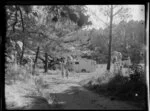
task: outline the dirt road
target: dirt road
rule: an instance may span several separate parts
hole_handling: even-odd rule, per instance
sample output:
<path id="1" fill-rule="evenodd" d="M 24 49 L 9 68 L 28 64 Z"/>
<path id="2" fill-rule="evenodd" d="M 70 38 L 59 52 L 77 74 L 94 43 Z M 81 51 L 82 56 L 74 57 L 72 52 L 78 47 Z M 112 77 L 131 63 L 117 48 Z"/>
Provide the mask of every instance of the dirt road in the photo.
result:
<path id="1" fill-rule="evenodd" d="M 94 75 L 83 73 L 85 74 L 71 74 L 68 79 L 66 78 L 62 78 L 61 75 L 56 73 L 57 74 L 49 74 L 43 75 L 42 73 L 42 77 L 45 83 L 45 88 L 44 86 L 41 90 L 42 94 L 42 98 L 40 97 L 36 97 L 24 96 L 27 95 L 27 90 L 29 90 L 29 86 L 26 84 L 22 85 L 24 84 L 19 83 L 12 86 L 8 86 L 6 87 L 6 91 L 7 101 L 11 102 L 12 103 L 16 103 L 16 107 L 14 107 L 15 109 L 19 108 L 24 109 L 99 109 L 103 110 L 107 109 L 120 110 L 135 110 L 140 109 L 131 105 L 121 101 L 115 100 L 110 100 L 110 98 L 108 97 L 104 97 L 102 94 L 101 96 L 86 89 L 80 85 L 80 82 L 93 76 Z M 33 103 L 33 100 L 32 102 L 28 101 L 31 99 L 35 99 Z M 54 100 L 53 105 L 52 107 L 51 103 L 52 105 L 52 99 Z M 27 105 L 28 103 L 28 107 Z"/>
<path id="2" fill-rule="evenodd" d="M 85 89 L 79 85 L 72 84 L 68 84 L 68 89 L 61 93 L 56 93 L 54 94 L 56 97 L 58 101 L 58 103 L 62 104 L 62 109 L 114 109 L 114 110 L 116 109 L 125 110 L 123 109 L 128 110 L 126 109 L 134 110 L 139 108 L 134 107 L 120 101 L 111 101 L 110 99 L 103 96 L 98 96 L 100 95 L 95 94 L 92 92 Z"/>
<path id="3" fill-rule="evenodd" d="M 47 77 L 49 76 L 45 77 L 45 80 L 47 80 L 47 82 L 50 86 L 51 87 L 51 91 L 49 91 L 51 96 L 55 96 L 57 104 L 59 104 L 60 107 L 61 105 L 60 109 L 111 109 L 118 110 L 116 109 L 122 110 L 126 110 L 130 109 L 131 110 L 136 110 L 140 108 L 137 108 L 121 101 L 114 100 L 110 100 L 110 98 L 102 96 L 101 94 L 101 96 L 86 89 L 79 84 L 81 80 L 73 78 L 73 76 L 67 79 L 68 78 L 64 78 L 62 79 L 58 77 L 60 79 L 57 79 L 53 77 Z M 48 81 L 51 81 L 51 82 L 48 83 Z M 77 75 L 76 77 L 78 77 Z M 51 80 L 49 79 L 51 78 Z"/>

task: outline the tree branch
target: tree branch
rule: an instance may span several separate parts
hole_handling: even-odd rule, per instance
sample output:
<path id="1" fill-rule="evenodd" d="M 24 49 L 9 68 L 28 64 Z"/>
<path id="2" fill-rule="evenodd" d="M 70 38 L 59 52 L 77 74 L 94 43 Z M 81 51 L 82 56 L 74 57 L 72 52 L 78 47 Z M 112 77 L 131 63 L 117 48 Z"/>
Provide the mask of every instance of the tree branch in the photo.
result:
<path id="1" fill-rule="evenodd" d="M 107 26 L 109 26 L 109 24 L 108 24 L 102 20 L 99 16 L 95 15 L 97 14 L 91 11 L 91 13 L 101 21 Z"/>
<path id="2" fill-rule="evenodd" d="M 63 41 L 65 43 L 69 43 L 77 41 L 75 40 L 77 39 L 73 40 Z"/>
<path id="3" fill-rule="evenodd" d="M 31 31 L 33 32 L 29 31 L 27 32 L 29 33 L 33 33 L 41 35 L 44 37 L 45 37 L 45 40 L 47 38 L 48 40 L 56 42 L 58 46 L 62 47 L 62 44 L 61 46 L 60 41 L 52 38 L 47 37 L 48 36 L 41 32 L 37 32 Z M 49 43 L 49 42 L 48 41 L 48 43 Z"/>
<path id="4" fill-rule="evenodd" d="M 44 58 L 43 60 L 43 58 L 39 56 L 38 58 L 43 61 L 44 64 L 45 60 Z"/>
<path id="5" fill-rule="evenodd" d="M 118 13 L 122 11 L 123 7 L 121 7 L 117 12 L 113 14 L 113 17 L 117 15 Z"/>

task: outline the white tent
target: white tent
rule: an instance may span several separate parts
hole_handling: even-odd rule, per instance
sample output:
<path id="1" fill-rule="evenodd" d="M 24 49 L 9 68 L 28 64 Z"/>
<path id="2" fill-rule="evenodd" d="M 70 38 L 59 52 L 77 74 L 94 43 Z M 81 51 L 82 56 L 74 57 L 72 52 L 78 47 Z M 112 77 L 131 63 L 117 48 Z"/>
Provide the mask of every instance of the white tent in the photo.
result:
<path id="1" fill-rule="evenodd" d="M 73 66 L 72 67 L 74 71 L 79 72 L 91 72 L 95 71 L 95 70 L 97 67 L 96 61 L 89 59 L 82 58 L 78 58 L 73 62 Z"/>

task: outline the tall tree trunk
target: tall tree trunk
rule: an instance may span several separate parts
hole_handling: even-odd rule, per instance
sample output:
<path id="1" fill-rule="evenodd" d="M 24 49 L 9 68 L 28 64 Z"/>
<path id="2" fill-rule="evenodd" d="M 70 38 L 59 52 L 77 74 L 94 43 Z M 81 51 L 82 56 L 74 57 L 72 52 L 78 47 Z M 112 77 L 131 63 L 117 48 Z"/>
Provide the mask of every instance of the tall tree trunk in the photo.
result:
<path id="1" fill-rule="evenodd" d="M 22 12 L 20 8 L 21 7 L 16 6 L 17 10 L 19 10 L 21 18 L 22 28 L 22 29 L 23 34 L 25 30 L 24 26 L 24 22 Z M 23 43 L 21 56 L 20 61 L 20 65 L 22 65 L 23 55 L 24 57 L 25 44 L 25 38 L 23 38 L 23 42 L 21 43 Z"/>
<path id="2" fill-rule="evenodd" d="M 45 70 L 45 74 L 48 70 L 48 55 L 49 54 L 45 53 L 45 68 L 44 66 Z"/>
<path id="3" fill-rule="evenodd" d="M 34 62 L 33 66 L 32 75 L 34 75 L 36 65 L 39 53 L 40 47 L 38 45 L 37 50 Z"/>
<path id="4" fill-rule="evenodd" d="M 113 6 L 111 5 L 110 19 L 110 26 L 109 39 L 109 44 L 108 57 L 107 68 L 108 72 L 110 69 L 111 63 L 110 65 L 111 61 L 111 51 L 112 37 L 112 29 L 113 15 Z"/>
<path id="5" fill-rule="evenodd" d="M 15 31 L 15 27 L 18 21 L 17 16 L 18 14 L 17 13 L 18 9 L 16 5 L 15 8 L 16 8 L 15 17 L 15 21 L 12 26 L 13 30 L 14 33 Z"/>

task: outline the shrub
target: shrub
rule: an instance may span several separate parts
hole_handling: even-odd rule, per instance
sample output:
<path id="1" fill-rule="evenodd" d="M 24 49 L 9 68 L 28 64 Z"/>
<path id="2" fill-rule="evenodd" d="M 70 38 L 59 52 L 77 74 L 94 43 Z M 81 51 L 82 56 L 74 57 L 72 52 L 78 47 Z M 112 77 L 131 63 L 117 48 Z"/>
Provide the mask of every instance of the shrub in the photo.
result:
<path id="1" fill-rule="evenodd" d="M 36 76 L 35 77 L 34 76 L 32 80 L 34 83 L 36 91 L 35 94 L 37 96 L 43 96 L 42 89 L 42 85 L 44 85 L 44 82 L 42 77 Z"/>
<path id="2" fill-rule="evenodd" d="M 122 87 L 124 87 L 124 84 L 128 82 L 128 77 L 125 77 L 119 74 L 117 74 L 112 78 L 111 78 L 107 85 L 107 91 L 113 94 L 117 94 L 117 92 L 121 90 Z"/>
<path id="3" fill-rule="evenodd" d="M 20 80 L 25 81 L 29 79 L 30 77 L 29 69 L 28 71 L 26 68 L 26 67 L 18 65 L 14 63 L 15 64 L 6 64 L 5 73 L 5 79 L 6 83 L 8 83 L 12 84 L 12 82 L 16 82 L 16 80 Z"/>
<path id="4" fill-rule="evenodd" d="M 136 65 L 134 64 L 131 68 L 131 70 L 133 70 L 129 77 L 125 77 L 121 75 L 118 74 L 116 75 L 108 82 L 107 87 L 107 91 L 116 96 L 117 96 L 122 99 L 139 100 L 141 100 L 145 98 L 146 94 L 146 84 L 143 83 L 144 73 L 144 72 L 140 65 Z"/>
<path id="5" fill-rule="evenodd" d="M 134 88 L 132 88 L 133 90 L 133 92 L 137 92 L 140 98 L 141 95 L 141 99 L 143 97 L 145 97 L 146 93 L 146 76 L 144 75 L 146 75 L 142 66 L 137 64 L 135 64 L 131 66 L 131 70 L 133 70 L 133 71 L 130 75 L 130 82 L 129 83 L 134 85 Z"/>
<path id="6" fill-rule="evenodd" d="M 129 77 L 124 77 L 121 73 L 121 71 L 117 72 L 119 73 L 114 74 L 114 76 L 110 77 L 105 77 L 110 79 L 108 79 L 108 82 L 101 82 L 104 81 L 104 77 L 103 79 L 98 78 L 99 83 L 100 84 L 96 85 L 89 84 L 89 87 L 90 89 L 95 91 L 99 93 L 104 93 L 106 95 L 116 96 L 118 99 L 127 100 L 138 101 L 139 103 L 143 101 L 144 101 L 144 100 L 146 96 L 146 84 L 143 83 L 143 79 L 142 79 L 144 74 L 142 73 L 144 73 L 143 69 L 140 69 L 142 68 L 138 66 L 140 65 L 133 65 L 131 69 L 133 70 L 132 73 Z"/>
<path id="7" fill-rule="evenodd" d="M 134 64 L 130 67 L 132 71 L 130 75 L 130 79 L 133 81 L 138 82 L 145 82 L 142 80 L 146 80 L 144 70 L 142 66 L 137 64 Z"/>
<path id="8" fill-rule="evenodd" d="M 47 90 L 43 90 L 47 88 L 48 88 L 48 84 L 44 81 L 43 75 L 39 76 L 34 75 L 33 77 L 31 73 L 25 68 L 27 67 L 11 64 L 7 64 L 5 76 L 6 77 L 5 81 L 10 82 L 12 83 L 6 84 L 5 83 L 6 87 L 6 91 L 5 89 L 6 98 L 11 102 L 11 98 L 8 96 L 10 92 L 11 94 L 11 96 L 14 97 L 18 97 L 18 99 L 16 99 L 12 100 L 15 104 L 16 101 L 18 104 L 20 103 L 26 106 L 26 101 L 24 104 L 24 100 L 25 102 L 27 98 L 22 98 L 22 96 L 25 97 L 31 98 L 35 98 L 39 97 L 45 99 L 46 101 L 51 100 L 53 102 L 57 100 L 48 97 L 52 97 L 51 96 Z M 35 73 L 41 73 L 37 70 L 35 70 Z M 17 83 L 15 85 L 11 80 L 13 80 Z M 7 105 L 10 103 L 8 102 L 6 102 L 6 106 Z M 31 106 L 32 104 L 35 101 L 32 101 Z M 15 76 L 15 81 L 14 79 Z M 16 66 L 16 70 L 15 68 Z M 30 98 L 29 100 L 31 100 Z M 15 105 L 14 107 L 16 107 Z M 38 100 L 39 102 L 39 99 Z"/>

